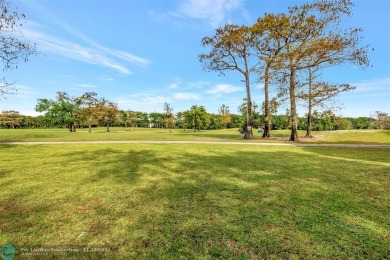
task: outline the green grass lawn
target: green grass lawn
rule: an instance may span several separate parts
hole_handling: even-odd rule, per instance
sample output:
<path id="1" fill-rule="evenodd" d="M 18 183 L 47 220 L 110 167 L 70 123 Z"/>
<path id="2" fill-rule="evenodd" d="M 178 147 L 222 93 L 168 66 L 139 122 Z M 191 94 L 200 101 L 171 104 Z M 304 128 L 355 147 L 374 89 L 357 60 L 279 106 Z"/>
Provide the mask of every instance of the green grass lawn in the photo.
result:
<path id="1" fill-rule="evenodd" d="M 92 249 L 101 248 L 110 252 L 77 252 L 67 254 L 78 259 L 92 257 L 110 259 L 141 258 L 164 258 L 168 259 L 185 258 L 239 258 L 244 259 L 261 258 L 329 258 L 382 259 L 389 257 L 390 241 L 390 149 L 375 149 L 303 147 L 260 147 L 244 146 L 164 144 L 157 145 L 139 144 L 105 144 L 101 145 L 48 145 L 26 146 L 0 145 L 0 245 L 12 244 L 20 257 L 23 248 L 42 247 L 67 247 Z M 54 137 L 40 136 L 39 140 L 49 140 Z M 86 134 L 80 132 L 72 137 Z"/>
<path id="2" fill-rule="evenodd" d="M 174 129 L 170 135 L 166 129 L 135 128 L 133 132 L 131 128 L 111 128 L 111 132 L 107 133 L 104 127 L 94 128 L 92 133 L 88 133 L 88 129 L 78 129 L 76 133 L 71 133 L 64 129 L 0 129 L 0 142 L 11 142 L 16 141 L 20 142 L 29 141 L 93 141 L 100 140 L 104 141 L 115 140 L 151 140 L 196 141 L 243 141 L 242 136 L 237 129 L 232 129 L 214 130 L 195 132 L 191 130 Z M 390 131 L 370 130 L 352 130 L 350 131 L 335 131 L 313 132 L 314 138 L 304 138 L 305 131 L 299 131 L 300 139 L 301 142 L 321 143 L 344 143 L 349 144 L 353 143 L 360 144 L 390 144 Z M 290 130 L 273 130 L 271 139 L 261 139 L 261 133 L 254 132 L 255 138 L 252 142 L 287 142 L 290 134 Z"/>

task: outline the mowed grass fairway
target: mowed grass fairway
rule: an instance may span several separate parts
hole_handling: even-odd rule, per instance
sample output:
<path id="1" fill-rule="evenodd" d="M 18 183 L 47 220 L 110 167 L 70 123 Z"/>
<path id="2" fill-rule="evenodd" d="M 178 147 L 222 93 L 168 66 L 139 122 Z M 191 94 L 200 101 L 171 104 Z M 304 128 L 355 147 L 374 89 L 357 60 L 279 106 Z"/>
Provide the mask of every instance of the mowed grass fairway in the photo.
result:
<path id="1" fill-rule="evenodd" d="M 92 133 L 88 133 L 88 129 L 77 129 L 77 133 L 71 133 L 66 129 L 0 129 L 0 142 L 56 141 L 92 141 L 145 140 L 178 141 L 196 141 L 243 142 L 287 142 L 290 135 L 290 130 L 275 130 L 271 131 L 271 139 L 261 139 L 262 133 L 257 133 L 256 128 L 254 131 L 255 140 L 248 141 L 241 139 L 243 135 L 238 132 L 238 129 L 232 129 L 214 130 L 195 132 L 192 130 L 173 129 L 170 135 L 167 129 L 137 128 L 126 128 L 112 127 L 108 134 L 103 126 L 98 128 L 93 128 Z M 352 130 L 348 131 L 325 131 L 319 132 L 313 131 L 314 138 L 304 138 L 306 131 L 299 131 L 300 138 L 300 142 L 321 143 L 365 144 L 390 144 L 390 131 L 378 130 Z"/>
<path id="2" fill-rule="evenodd" d="M 110 252 L 77 252 L 67 254 L 76 258 L 99 257 L 107 259 L 142 258 L 242 258 L 355 258 L 382 259 L 390 256 L 390 149 L 311 147 L 293 147 L 189 144 L 67 144 L 63 145 L 0 145 L 0 245 L 12 244 L 21 255 L 20 248 L 39 246 L 53 247 L 110 248 Z"/>

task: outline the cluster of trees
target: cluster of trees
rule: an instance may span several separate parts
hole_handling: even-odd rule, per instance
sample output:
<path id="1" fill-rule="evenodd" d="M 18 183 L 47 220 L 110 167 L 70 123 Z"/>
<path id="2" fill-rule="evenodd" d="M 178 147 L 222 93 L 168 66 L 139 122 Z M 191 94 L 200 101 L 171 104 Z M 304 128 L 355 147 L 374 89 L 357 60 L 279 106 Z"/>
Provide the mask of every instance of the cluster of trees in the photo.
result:
<path id="1" fill-rule="evenodd" d="M 241 117 L 237 115 L 231 115 L 228 107 L 224 105 L 221 108 L 221 115 L 213 114 L 208 113 L 204 107 L 195 105 L 188 110 L 174 114 L 173 109 L 169 103 L 164 103 L 164 113 L 153 112 L 148 114 L 144 112 L 120 109 L 116 104 L 104 98 L 99 98 L 96 92 L 87 92 L 78 97 L 73 97 L 65 92 L 57 92 L 56 99 L 38 99 L 38 103 L 35 108 L 36 111 L 44 114 L 36 117 L 24 116 L 20 115 L 18 111 L 3 111 L 0 115 L 0 123 L 2 128 L 7 128 L 24 127 L 28 128 L 35 127 L 68 127 L 70 132 L 75 132 L 77 127 L 88 127 L 90 133 L 93 126 L 106 126 L 108 133 L 110 130 L 110 126 L 142 127 L 167 128 L 170 133 L 173 128 L 193 129 L 195 131 L 206 129 L 220 129 L 224 127 L 235 128 L 240 126 L 241 122 Z"/>
<path id="2" fill-rule="evenodd" d="M 302 100 L 307 108 L 307 136 L 311 138 L 311 132 L 313 121 L 312 115 L 315 107 L 321 106 L 341 92 L 353 90 L 355 88 L 347 84 L 332 84 L 320 79 L 320 75 L 324 68 L 335 66 L 348 62 L 364 67 L 369 65 L 367 46 L 360 47 L 360 28 L 341 28 L 341 22 L 344 17 L 350 15 L 353 4 L 351 0 L 318 0 L 313 3 L 290 7 L 285 13 L 271 14 L 266 14 L 258 19 L 256 23 L 251 26 L 241 26 L 229 24 L 217 29 L 214 36 L 202 38 L 203 46 L 211 48 L 210 52 L 199 55 L 199 59 L 206 71 L 216 71 L 223 75 L 227 71 L 235 71 L 240 73 L 246 89 L 246 120 L 244 132 L 244 139 L 253 139 L 252 129 L 254 125 L 253 120 L 251 92 L 251 84 L 253 77 L 264 85 L 264 132 L 263 137 L 269 137 L 271 128 L 270 116 L 272 107 L 269 91 L 270 86 L 278 87 L 278 98 L 289 100 L 290 106 L 291 141 L 298 141 L 298 125 L 297 102 Z"/>
<path id="3" fill-rule="evenodd" d="M 119 109 L 116 104 L 104 98 L 98 98 L 96 92 L 87 92 L 79 97 L 71 97 L 65 92 L 57 92 L 56 100 L 46 99 L 39 99 L 35 109 L 38 112 L 46 113 L 43 116 L 54 125 L 67 125 L 70 132 L 76 132 L 76 125 L 88 125 L 89 132 L 91 132 L 93 124 L 104 124 L 107 128 L 108 133 L 110 130 L 110 125 L 116 120 L 119 115 Z M 126 118 L 126 122 L 130 120 Z"/>
<path id="4" fill-rule="evenodd" d="M 131 127 L 134 131 L 134 127 L 167 128 L 170 133 L 172 128 L 189 129 L 195 131 L 228 128 L 239 128 L 243 134 L 246 129 L 247 102 L 245 98 L 242 105 L 238 107 L 239 114 L 232 114 L 229 107 L 225 105 L 221 106 L 218 114 L 208 113 L 205 107 L 196 105 L 191 106 L 190 109 L 174 114 L 173 109 L 169 103 L 164 103 L 163 112 L 155 112 L 149 113 L 137 111 L 119 109 L 117 105 L 104 98 L 99 98 L 95 92 L 87 92 L 79 97 L 71 97 L 65 92 L 58 92 L 55 100 L 45 99 L 39 99 L 35 110 L 44 114 L 35 117 L 22 115 L 17 111 L 1 111 L 0 116 L 0 128 L 68 128 L 70 132 L 75 132 L 77 128 L 88 127 L 90 133 L 95 126 L 105 126 L 109 133 L 111 126 Z M 312 114 L 312 129 L 318 131 L 360 129 L 379 129 L 390 130 L 390 116 L 386 113 L 377 111 L 375 117 L 344 118 L 336 116 L 332 111 L 328 110 L 321 112 L 315 110 Z M 273 104 L 269 117 L 270 128 L 276 130 L 291 129 L 291 111 L 287 109 L 284 114 L 277 114 L 277 106 Z M 258 111 L 258 106 L 253 101 L 251 113 L 252 120 L 254 125 L 260 127 L 264 121 L 264 114 Z M 297 130 L 307 130 L 307 117 L 298 117 L 297 122 Z"/>

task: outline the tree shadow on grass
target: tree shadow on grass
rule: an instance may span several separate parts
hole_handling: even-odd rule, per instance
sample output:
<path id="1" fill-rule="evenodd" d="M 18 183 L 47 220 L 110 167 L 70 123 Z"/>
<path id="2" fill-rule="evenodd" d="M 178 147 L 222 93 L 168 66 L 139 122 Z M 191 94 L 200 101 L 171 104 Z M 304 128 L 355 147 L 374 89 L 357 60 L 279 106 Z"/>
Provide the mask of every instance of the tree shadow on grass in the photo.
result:
<path id="1" fill-rule="evenodd" d="M 86 229 L 84 237 L 73 241 L 80 244 L 107 244 L 116 249 L 110 254 L 117 258 L 180 258 L 298 258 L 374 256 L 380 258 L 386 255 L 386 245 L 383 234 L 374 232 L 367 227 L 351 222 L 350 218 L 358 215 L 362 220 L 371 219 L 377 227 L 383 228 L 387 216 L 385 183 L 377 183 L 365 187 L 360 185 L 362 181 L 350 168 L 352 163 L 328 156 L 327 149 L 303 148 L 305 153 L 293 151 L 297 148 L 250 149 L 213 147 L 202 147 L 190 150 L 179 145 L 165 145 L 146 148 L 102 148 L 76 153 L 72 151 L 58 155 L 64 165 L 71 164 L 90 165 L 91 172 L 80 178 L 79 182 L 84 184 L 75 192 L 81 197 L 80 201 L 67 201 L 76 205 L 73 218 L 81 220 Z M 13 217 L 25 208 L 32 216 L 40 210 L 32 201 L 30 205 L 17 205 L 4 215 L 5 221 L 14 221 Z M 361 170 L 368 171 L 371 166 L 363 161 L 352 162 Z M 18 221 L 28 227 L 31 222 L 26 215 Z M 47 229 L 53 231 L 58 224 L 52 222 Z M 48 213 L 59 210 L 55 208 L 45 208 Z M 377 170 L 384 170 L 386 166 L 381 165 Z M 68 178 L 77 178 L 69 174 Z M 42 222 L 49 221 L 43 217 Z M 162 151 L 161 147 L 170 151 Z"/>
<path id="2" fill-rule="evenodd" d="M 305 257 L 328 256 L 341 257 L 369 255 L 384 256 L 386 246 L 383 240 L 383 234 L 374 234 L 366 228 L 358 227 L 343 219 L 343 215 L 354 216 L 358 214 L 364 218 L 370 218 L 373 209 L 372 202 L 363 201 L 369 199 L 370 194 L 383 195 L 383 189 L 375 189 L 375 184 L 368 194 L 367 189 L 358 185 L 362 180 L 353 176 L 353 172 L 348 172 L 349 163 L 330 158 L 319 158 L 315 155 L 307 155 L 307 160 L 298 159 L 301 155 L 291 152 L 226 152 L 205 155 L 174 152 L 175 165 L 169 164 L 171 157 L 161 156 L 156 152 L 142 150 L 136 153 L 140 164 L 148 167 L 138 167 L 140 189 L 135 189 L 147 209 L 140 213 L 137 223 L 128 229 L 140 236 L 130 236 L 129 242 L 122 245 L 134 257 L 219 257 L 223 258 L 240 257 Z M 116 175 L 115 180 L 123 183 L 127 182 L 128 171 L 122 170 L 122 174 Z M 380 206 L 383 200 L 376 204 L 380 220 L 387 210 Z M 132 156 L 126 155 L 118 161 L 128 161 Z M 104 170 L 101 178 L 107 178 L 108 171 Z M 270 161 L 266 158 L 279 158 Z M 361 165 L 367 167 L 363 161 Z"/>

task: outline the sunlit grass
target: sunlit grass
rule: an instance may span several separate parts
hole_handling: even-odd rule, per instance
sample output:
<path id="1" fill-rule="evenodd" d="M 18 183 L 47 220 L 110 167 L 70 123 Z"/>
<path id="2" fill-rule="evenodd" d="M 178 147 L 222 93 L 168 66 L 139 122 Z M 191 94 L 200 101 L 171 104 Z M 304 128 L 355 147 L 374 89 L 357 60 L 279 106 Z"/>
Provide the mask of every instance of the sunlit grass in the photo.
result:
<path id="1" fill-rule="evenodd" d="M 168 130 L 164 129 L 138 128 L 125 128 L 111 128 L 111 132 L 107 133 L 105 128 L 101 127 L 99 128 L 94 128 L 92 133 L 88 133 L 88 129 L 80 129 L 75 133 L 71 133 L 64 129 L 0 129 L 0 142 L 6 142 L 45 141 L 86 141 L 135 140 L 188 141 L 208 141 L 235 142 L 243 141 L 242 136 L 237 129 L 212 130 L 196 132 L 190 130 L 174 129 L 172 133 L 168 133 Z M 300 139 L 301 142 L 319 143 L 345 143 L 349 144 L 353 143 L 360 144 L 390 144 L 390 131 L 370 130 L 352 130 L 350 131 L 331 131 L 313 132 L 313 138 L 304 138 L 305 131 L 299 131 Z M 290 134 L 290 130 L 272 130 L 270 139 L 261 139 L 262 133 L 254 132 L 255 139 L 249 142 L 287 142 Z"/>
<path id="2" fill-rule="evenodd" d="M 367 149 L 292 147 L 251 147 L 196 144 L 188 145 L 105 144 L 105 145 L 0 146 L 0 244 L 12 244 L 17 250 L 24 247 L 44 246 L 103 247 L 112 251 L 100 253 L 100 257 L 111 259 L 140 258 L 252 258 L 357 258 L 382 259 L 387 257 L 390 244 L 390 175 L 390 158 L 388 149 Z M 73 253 L 76 258 L 91 257 L 91 252 Z"/>
<path id="3" fill-rule="evenodd" d="M 341 130 L 339 131 L 331 131 L 313 132 L 314 138 L 308 141 L 331 143 L 350 143 L 373 144 L 390 144 L 390 130 Z"/>

